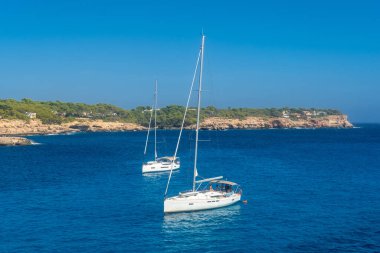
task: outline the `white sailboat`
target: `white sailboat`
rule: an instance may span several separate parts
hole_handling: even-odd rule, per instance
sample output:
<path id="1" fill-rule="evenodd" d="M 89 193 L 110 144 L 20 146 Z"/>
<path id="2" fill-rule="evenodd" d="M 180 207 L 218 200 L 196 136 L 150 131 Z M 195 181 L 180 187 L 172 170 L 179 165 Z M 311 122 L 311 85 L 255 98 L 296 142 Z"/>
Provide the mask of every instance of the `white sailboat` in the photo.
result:
<path id="1" fill-rule="evenodd" d="M 154 105 L 150 111 L 151 112 L 149 124 L 145 146 L 144 153 L 144 157 L 146 154 L 148 145 L 151 126 L 152 118 L 154 113 L 154 160 L 152 161 L 144 162 L 142 166 L 142 173 L 162 172 L 167 171 L 175 170 L 180 168 L 180 162 L 179 158 L 170 157 L 168 156 L 162 157 L 158 157 L 157 152 L 157 110 L 159 110 L 157 107 L 157 79 L 155 83 L 154 101 Z"/>
<path id="2" fill-rule="evenodd" d="M 165 192 L 164 207 L 164 213 L 186 212 L 213 209 L 228 206 L 236 203 L 241 200 L 242 191 L 239 185 L 233 182 L 223 180 L 223 176 L 221 176 L 205 179 L 197 180 L 199 176 L 197 171 L 198 149 L 199 126 L 200 122 L 201 97 L 202 87 L 203 62 L 204 54 L 204 50 L 205 36 L 202 34 L 202 42 L 200 50 L 188 99 L 176 150 L 174 156 L 174 160 L 178 150 L 178 145 L 181 137 L 183 126 L 188 108 L 191 95 L 197 71 L 199 60 L 200 60 L 199 82 L 198 93 L 197 121 L 196 126 L 196 130 L 195 147 L 193 181 L 192 189 L 184 192 L 180 192 L 177 196 L 166 198 L 171 178 L 172 173 L 170 173 Z"/>

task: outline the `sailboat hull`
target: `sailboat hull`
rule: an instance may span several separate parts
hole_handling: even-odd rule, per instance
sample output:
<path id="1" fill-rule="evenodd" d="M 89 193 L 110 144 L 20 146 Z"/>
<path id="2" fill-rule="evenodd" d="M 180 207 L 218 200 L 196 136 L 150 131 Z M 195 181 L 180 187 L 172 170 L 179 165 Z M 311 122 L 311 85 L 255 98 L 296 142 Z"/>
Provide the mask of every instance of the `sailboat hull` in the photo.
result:
<path id="1" fill-rule="evenodd" d="M 208 193 L 204 194 L 203 193 L 188 197 L 181 195 L 166 199 L 164 202 L 164 213 L 188 212 L 206 210 L 219 208 L 229 206 L 235 204 L 241 200 L 241 194 L 234 193 L 229 196 L 216 196 Z"/>
<path id="2" fill-rule="evenodd" d="M 143 164 L 142 169 L 142 173 L 148 173 L 161 172 L 170 171 L 172 168 L 172 163 L 162 163 L 154 161 L 153 161 Z M 180 168 L 180 165 L 175 163 L 174 165 L 173 163 L 173 170 L 176 170 Z"/>

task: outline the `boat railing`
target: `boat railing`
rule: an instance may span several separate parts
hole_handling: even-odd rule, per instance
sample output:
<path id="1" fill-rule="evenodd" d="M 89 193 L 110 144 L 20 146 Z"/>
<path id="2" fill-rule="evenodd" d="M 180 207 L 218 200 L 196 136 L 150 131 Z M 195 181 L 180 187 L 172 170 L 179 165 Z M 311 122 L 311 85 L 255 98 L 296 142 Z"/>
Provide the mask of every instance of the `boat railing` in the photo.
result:
<path id="1" fill-rule="evenodd" d="M 194 193 L 195 196 L 197 193 L 198 192 L 193 192 L 192 190 L 188 190 L 186 191 L 181 192 L 178 194 L 184 196 L 185 195 L 189 196 L 193 195 L 189 193 Z"/>

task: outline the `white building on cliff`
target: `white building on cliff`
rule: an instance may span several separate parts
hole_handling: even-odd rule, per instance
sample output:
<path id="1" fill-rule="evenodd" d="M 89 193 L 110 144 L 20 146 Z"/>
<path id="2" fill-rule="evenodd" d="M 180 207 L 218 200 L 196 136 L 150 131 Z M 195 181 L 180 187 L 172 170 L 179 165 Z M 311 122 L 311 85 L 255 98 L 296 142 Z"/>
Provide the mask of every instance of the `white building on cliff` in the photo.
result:
<path id="1" fill-rule="evenodd" d="M 32 112 L 25 112 L 25 115 L 31 119 L 35 119 L 36 117 L 36 113 Z"/>

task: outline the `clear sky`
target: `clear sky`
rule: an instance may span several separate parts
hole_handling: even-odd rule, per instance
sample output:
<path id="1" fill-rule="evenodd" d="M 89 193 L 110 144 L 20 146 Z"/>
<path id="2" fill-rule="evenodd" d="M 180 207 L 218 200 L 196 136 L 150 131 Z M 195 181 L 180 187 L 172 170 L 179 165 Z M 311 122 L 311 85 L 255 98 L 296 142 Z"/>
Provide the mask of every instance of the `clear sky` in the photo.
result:
<path id="1" fill-rule="evenodd" d="M 55 100 L 92 103 L 110 103 L 126 108 L 151 104 L 154 81 L 157 77 L 159 84 L 159 105 L 184 104 L 187 94 L 199 46 L 202 27 L 206 35 L 205 64 L 205 105 L 212 104 L 218 107 L 315 107 L 339 109 L 348 114 L 353 122 L 380 122 L 380 1 L 337 1 L 330 0 L 270 1 L 178 1 L 121 1 L 105 0 L 25 1 L 1 0 L 0 8 L 0 97 L 20 99 L 25 97 L 40 100 Z"/>

